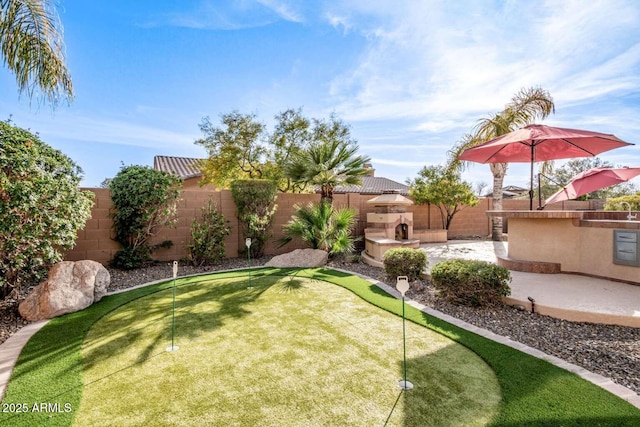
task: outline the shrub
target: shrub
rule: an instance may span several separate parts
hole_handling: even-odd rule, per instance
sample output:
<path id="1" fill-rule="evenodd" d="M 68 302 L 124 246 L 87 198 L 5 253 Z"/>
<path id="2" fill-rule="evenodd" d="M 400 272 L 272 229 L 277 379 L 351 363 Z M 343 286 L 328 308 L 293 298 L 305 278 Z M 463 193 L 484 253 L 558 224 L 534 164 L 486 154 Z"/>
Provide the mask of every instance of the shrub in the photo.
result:
<path id="1" fill-rule="evenodd" d="M 231 192 L 237 211 L 238 219 L 244 228 L 244 236 L 242 242 L 247 237 L 252 238 L 251 251 L 251 256 L 255 258 L 263 255 L 264 251 L 264 247 L 269 237 L 268 231 L 271 225 L 277 206 L 274 204 L 276 197 L 277 188 L 275 182 L 264 180 L 237 180 L 232 182 L 231 187 Z M 241 250 L 245 248 L 243 243 Z"/>
<path id="2" fill-rule="evenodd" d="M 62 260 L 61 249 L 73 248 L 77 235 L 77 230 L 82 228 L 91 215 L 90 209 L 93 203 L 93 193 L 78 189 L 82 171 L 70 158 L 41 141 L 39 137 L 6 121 L 0 121 L 0 296 L 7 296 L 13 288 L 36 282 L 44 277 L 48 268 L 54 263 Z"/>
<path id="3" fill-rule="evenodd" d="M 386 275 L 393 280 L 398 276 L 407 276 L 410 281 L 416 280 L 421 277 L 427 266 L 427 257 L 424 251 L 419 249 L 405 248 L 393 248 L 385 252 L 383 261 Z"/>
<path id="4" fill-rule="evenodd" d="M 280 239 L 280 246 L 287 244 L 296 237 L 301 239 L 314 249 L 320 249 L 328 252 L 333 255 L 352 252 L 354 248 L 354 240 L 351 236 L 355 220 L 356 210 L 349 208 L 335 208 L 326 200 L 319 203 L 309 203 L 303 206 L 295 206 L 295 212 L 288 224 L 283 229 L 285 236 Z"/>
<path id="5" fill-rule="evenodd" d="M 509 271 L 503 267 L 483 261 L 463 260 L 458 259 L 444 261 L 437 264 L 431 269 L 431 279 L 434 286 L 445 299 L 457 304 L 473 306 L 482 306 L 500 303 L 502 297 L 510 295 L 509 283 L 511 279 Z"/>
<path id="6" fill-rule="evenodd" d="M 172 241 L 166 241 L 156 245 L 150 245 L 149 240 L 155 235 L 157 228 L 174 225 L 176 218 L 176 205 L 181 184 L 180 179 L 173 175 L 147 167 L 132 165 L 123 168 L 109 183 L 114 210 L 111 214 L 115 236 L 115 240 L 123 246 L 114 256 L 110 263 L 115 268 L 130 269 L 138 268 L 151 259 L 151 253 L 161 247 L 168 247 L 172 245 Z"/>
<path id="7" fill-rule="evenodd" d="M 225 249 L 224 240 L 231 232 L 231 228 L 227 226 L 224 216 L 218 211 L 217 207 L 210 199 L 202 209 L 200 221 L 194 219 L 191 225 L 191 241 L 187 246 L 190 256 L 190 260 L 195 266 L 218 264 L 225 256 Z"/>
<path id="8" fill-rule="evenodd" d="M 640 210 L 640 192 L 633 195 L 629 195 L 612 198 L 608 198 L 605 203 L 604 210 L 609 211 L 625 211 L 628 209 L 627 205 L 623 205 L 623 202 L 629 203 L 632 211 L 636 211 Z"/>

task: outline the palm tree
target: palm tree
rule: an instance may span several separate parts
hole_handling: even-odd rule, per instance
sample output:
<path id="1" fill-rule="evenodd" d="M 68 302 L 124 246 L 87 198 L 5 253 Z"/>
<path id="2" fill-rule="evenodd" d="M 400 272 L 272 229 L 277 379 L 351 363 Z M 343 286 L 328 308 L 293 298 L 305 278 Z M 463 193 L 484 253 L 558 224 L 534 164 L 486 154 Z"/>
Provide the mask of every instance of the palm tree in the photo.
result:
<path id="1" fill-rule="evenodd" d="M 321 201 L 327 201 L 331 206 L 333 198 L 333 187 L 340 185 L 355 185 L 361 183 L 362 176 L 367 173 L 366 163 L 370 162 L 370 158 L 366 156 L 356 155 L 359 146 L 348 140 L 342 139 L 330 139 L 313 142 L 308 149 L 298 154 L 292 161 L 285 165 L 285 175 L 295 183 L 308 184 L 319 187 L 321 194 Z"/>
<path id="2" fill-rule="evenodd" d="M 450 152 L 449 166 L 455 168 L 463 168 L 465 164 L 456 158 L 465 150 L 525 126 L 531 124 L 537 119 L 544 119 L 551 113 L 555 112 L 555 107 L 551 96 L 548 91 L 541 88 L 535 88 L 522 89 L 514 96 L 504 110 L 488 118 L 481 119 L 475 127 L 472 133 L 465 136 Z M 493 177 L 493 210 L 502 210 L 502 192 L 504 177 L 507 171 L 508 163 L 491 163 L 490 166 Z M 492 241 L 502 241 L 502 217 L 492 217 Z"/>
<path id="3" fill-rule="evenodd" d="M 327 202 L 323 201 L 317 203 L 309 203 L 303 206 L 295 206 L 295 213 L 290 221 L 283 229 L 285 236 L 279 240 L 282 247 L 296 237 L 300 238 L 314 249 L 320 249 L 333 254 L 347 253 L 354 250 L 354 240 L 351 235 L 356 213 L 354 209 L 348 207 L 337 209 Z"/>
<path id="4" fill-rule="evenodd" d="M 65 65 L 63 38 L 60 30 L 61 26 L 57 13 L 50 0 L 0 0 L 0 46 L 4 64 L 16 77 L 19 93 L 27 92 L 30 100 L 39 88 L 43 96 L 55 107 L 63 96 L 70 102 L 73 98 L 73 89 L 70 74 Z"/>

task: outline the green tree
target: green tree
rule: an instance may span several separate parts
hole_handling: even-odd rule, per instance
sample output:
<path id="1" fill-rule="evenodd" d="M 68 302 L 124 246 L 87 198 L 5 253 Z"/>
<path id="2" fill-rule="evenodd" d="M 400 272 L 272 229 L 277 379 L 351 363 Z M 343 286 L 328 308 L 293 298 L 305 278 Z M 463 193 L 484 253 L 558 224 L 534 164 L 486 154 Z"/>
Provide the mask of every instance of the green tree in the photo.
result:
<path id="1" fill-rule="evenodd" d="M 261 257 L 264 253 L 264 247 L 269 237 L 269 232 L 277 206 L 275 203 L 277 191 L 275 183 L 267 180 L 237 180 L 232 182 L 231 187 L 231 192 L 237 211 L 237 216 L 240 223 L 243 227 L 244 238 L 250 237 L 252 241 L 250 249 L 252 257 Z"/>
<path id="2" fill-rule="evenodd" d="M 276 182 L 279 191 L 298 193 L 305 191 L 307 184 L 295 182 L 285 175 L 283 165 L 285 165 L 293 158 L 299 155 L 311 145 L 312 136 L 311 121 L 302 115 L 302 109 L 295 110 L 290 109 L 275 116 L 276 124 L 274 132 L 270 135 L 269 140 L 270 149 L 265 174 L 267 179 Z"/>
<path id="3" fill-rule="evenodd" d="M 301 206 L 295 206 L 295 212 L 292 218 L 283 229 L 285 236 L 280 241 L 281 247 L 298 237 L 315 249 L 319 249 L 334 254 L 348 253 L 354 250 L 354 241 L 352 234 L 356 211 L 351 208 L 336 208 L 326 201 L 318 203 L 311 203 Z"/>
<path id="4" fill-rule="evenodd" d="M 2 297 L 8 295 L 12 289 L 41 279 L 52 264 L 62 260 L 61 250 L 73 248 L 79 230 L 91 216 L 90 209 L 93 203 L 93 193 L 78 189 L 82 171 L 72 160 L 59 151 L 52 148 L 28 131 L 14 126 L 10 122 L 0 121 L 0 281 Z"/>
<path id="5" fill-rule="evenodd" d="M 356 142 L 351 139 L 349 127 L 336 117 L 332 115 L 329 121 L 315 121 L 313 132 L 313 141 L 307 150 L 301 151 L 285 165 L 285 175 L 295 183 L 311 185 L 320 188 L 321 200 L 331 204 L 333 199 L 333 190 L 336 185 L 354 185 L 362 183 L 362 176 L 368 172 L 364 165 L 371 161 L 368 156 L 357 155 L 359 148 Z"/>
<path id="6" fill-rule="evenodd" d="M 417 205 L 427 204 L 433 204 L 439 209 L 443 225 L 448 230 L 455 215 L 465 206 L 475 206 L 479 203 L 472 189 L 471 184 L 461 181 L 460 173 L 458 170 L 449 168 L 439 165 L 433 165 L 421 169 L 417 178 L 408 182 L 410 187 L 409 194 Z"/>
<path id="7" fill-rule="evenodd" d="M 0 46 L 2 53 L 4 65 L 15 75 L 18 86 L 19 93 L 26 92 L 31 100 L 38 89 L 54 108 L 61 98 L 65 98 L 70 102 L 73 98 L 73 88 L 70 74 L 65 65 L 63 37 L 61 31 L 61 25 L 56 10 L 51 1 L 47 0 L 0 0 Z"/>
<path id="8" fill-rule="evenodd" d="M 236 111 L 221 116 L 222 126 L 216 127 L 207 116 L 199 126 L 205 136 L 195 142 L 207 148 L 208 158 L 202 165 L 203 184 L 211 183 L 221 188 L 228 188 L 233 180 L 242 179 L 265 179 L 275 183 L 279 191 L 300 193 L 307 189 L 304 183 L 294 182 L 284 174 L 284 165 L 310 145 L 313 135 L 311 125 L 312 121 L 304 116 L 301 109 L 289 109 L 275 116 L 275 128 L 271 134 L 267 134 L 265 126 L 257 121 L 255 115 L 242 114 Z"/>
<path id="9" fill-rule="evenodd" d="M 203 146 L 207 151 L 208 157 L 202 166 L 203 184 L 213 184 L 221 188 L 228 188 L 233 180 L 244 179 L 263 179 L 263 165 L 266 159 L 267 150 L 260 142 L 260 138 L 265 128 L 263 124 L 256 121 L 255 115 L 242 114 L 236 111 L 221 116 L 223 127 L 217 127 L 212 124 L 209 117 L 205 117 L 199 126 L 205 137 L 197 140 L 195 143 Z"/>
<path id="10" fill-rule="evenodd" d="M 543 119 L 556 110 L 549 92 L 541 88 L 534 88 L 523 89 L 515 95 L 502 111 L 490 117 L 481 119 L 470 134 L 465 135 L 461 141 L 453 147 L 450 153 L 449 167 L 463 168 L 464 164 L 456 159 L 465 150 L 525 126 L 532 123 L 537 119 Z M 507 171 L 508 163 L 493 163 L 489 165 L 493 176 L 493 210 L 502 210 L 502 191 L 504 179 Z M 493 216 L 492 221 L 492 240 L 502 241 L 502 217 Z"/>
<path id="11" fill-rule="evenodd" d="M 150 259 L 151 253 L 157 248 L 170 246 L 172 242 L 166 241 L 152 247 L 149 242 L 159 228 L 173 225 L 177 219 L 177 204 L 181 182 L 179 178 L 173 175 L 144 166 L 131 165 L 123 167 L 119 172 L 109 183 L 114 209 L 112 215 L 115 240 L 123 246 L 115 255 L 111 263 L 114 267 L 126 269 L 138 268 Z"/>

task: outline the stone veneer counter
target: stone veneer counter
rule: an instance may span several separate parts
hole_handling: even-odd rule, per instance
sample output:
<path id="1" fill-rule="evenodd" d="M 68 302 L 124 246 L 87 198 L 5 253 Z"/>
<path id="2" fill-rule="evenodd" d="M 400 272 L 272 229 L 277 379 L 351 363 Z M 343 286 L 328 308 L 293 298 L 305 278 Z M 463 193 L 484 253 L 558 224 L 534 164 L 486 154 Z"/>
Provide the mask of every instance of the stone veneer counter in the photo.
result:
<path id="1" fill-rule="evenodd" d="M 627 212 L 597 211 L 550 211 L 487 211 L 488 217 L 499 216 L 508 219 L 509 236 L 508 257 L 499 259 L 499 263 L 514 270 L 547 273 L 555 273 L 560 272 L 575 273 L 627 282 L 640 285 L 640 266 L 614 264 L 614 230 L 638 231 L 640 239 L 640 221 L 626 219 Z"/>

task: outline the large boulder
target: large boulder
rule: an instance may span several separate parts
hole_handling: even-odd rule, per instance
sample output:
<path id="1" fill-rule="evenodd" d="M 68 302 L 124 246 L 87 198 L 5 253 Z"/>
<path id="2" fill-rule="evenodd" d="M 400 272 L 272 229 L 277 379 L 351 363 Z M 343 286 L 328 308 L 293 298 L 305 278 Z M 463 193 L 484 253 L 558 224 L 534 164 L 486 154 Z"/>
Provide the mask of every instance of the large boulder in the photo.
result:
<path id="1" fill-rule="evenodd" d="M 288 253 L 276 256 L 266 263 L 265 266 L 276 267 L 318 267 L 326 265 L 328 258 L 328 254 L 326 251 L 315 249 L 297 249 Z"/>
<path id="2" fill-rule="evenodd" d="M 55 264 L 49 272 L 47 280 L 38 285 L 19 306 L 19 313 L 26 320 L 34 321 L 46 319 L 81 310 L 100 300 L 106 293 L 110 280 L 110 275 L 107 269 L 99 263 L 91 260 L 83 260 L 78 262 L 65 261 Z"/>

